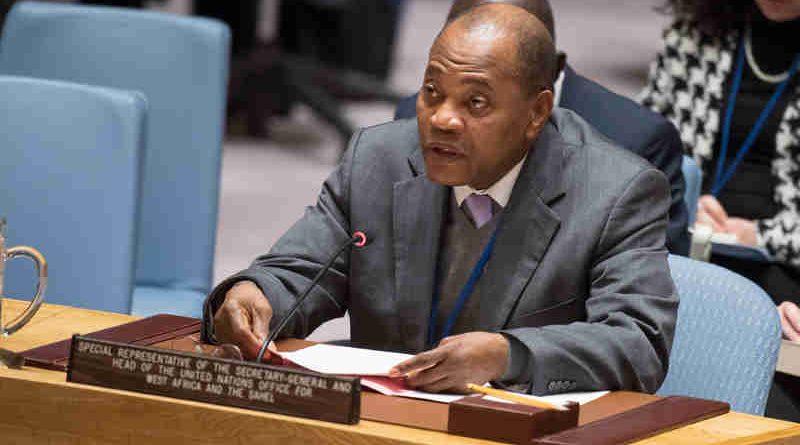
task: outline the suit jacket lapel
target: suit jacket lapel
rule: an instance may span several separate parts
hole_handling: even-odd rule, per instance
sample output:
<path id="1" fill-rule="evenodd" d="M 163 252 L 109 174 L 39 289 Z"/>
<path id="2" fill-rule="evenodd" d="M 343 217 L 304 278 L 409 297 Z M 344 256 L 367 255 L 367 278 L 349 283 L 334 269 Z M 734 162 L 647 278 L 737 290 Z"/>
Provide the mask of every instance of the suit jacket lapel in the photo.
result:
<path id="1" fill-rule="evenodd" d="M 395 184 L 393 192 L 393 220 L 395 263 L 395 293 L 398 320 L 402 320 L 400 341 L 408 351 L 421 351 L 425 346 L 433 289 L 434 289 L 441 230 L 446 205 L 450 188 L 431 182 L 424 173 L 424 162 L 420 152 L 416 151 L 409 159 L 410 168 L 415 176 L 411 179 Z"/>
<path id="2" fill-rule="evenodd" d="M 516 305 L 525 287 L 532 277 L 560 225 L 560 219 L 548 205 L 564 194 L 562 178 L 565 162 L 568 155 L 565 145 L 553 124 L 547 124 L 530 153 L 516 182 L 508 204 L 504 210 L 499 223 L 496 245 L 481 281 L 481 329 L 492 331 L 502 328 Z"/>

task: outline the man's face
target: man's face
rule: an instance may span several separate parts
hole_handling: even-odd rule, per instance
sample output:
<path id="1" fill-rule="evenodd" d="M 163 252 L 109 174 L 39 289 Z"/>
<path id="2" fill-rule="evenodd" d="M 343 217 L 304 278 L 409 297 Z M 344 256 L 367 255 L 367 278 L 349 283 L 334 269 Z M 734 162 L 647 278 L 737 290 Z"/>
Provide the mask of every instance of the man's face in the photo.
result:
<path id="1" fill-rule="evenodd" d="M 521 160 L 538 133 L 538 127 L 533 129 L 531 123 L 536 95 L 525 90 L 509 68 L 516 67 L 516 46 L 512 39 L 493 36 L 491 31 L 483 33 L 467 33 L 456 24 L 455 29 L 448 29 L 437 40 L 431 50 L 417 104 L 419 134 L 428 177 L 435 182 L 446 185 L 470 185 L 478 190 L 489 187 Z"/>

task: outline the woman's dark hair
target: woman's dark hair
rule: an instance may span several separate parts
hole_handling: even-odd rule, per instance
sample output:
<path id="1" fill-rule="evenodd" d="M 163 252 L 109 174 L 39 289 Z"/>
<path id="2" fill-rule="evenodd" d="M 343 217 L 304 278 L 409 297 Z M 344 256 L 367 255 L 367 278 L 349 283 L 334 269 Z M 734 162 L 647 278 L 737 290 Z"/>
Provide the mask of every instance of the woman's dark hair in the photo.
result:
<path id="1" fill-rule="evenodd" d="M 698 28 L 707 33 L 719 37 L 734 29 L 743 29 L 748 16 L 754 7 L 754 0 L 667 0 L 661 9 L 666 12 L 671 12 L 678 19 L 688 20 L 697 24 Z"/>

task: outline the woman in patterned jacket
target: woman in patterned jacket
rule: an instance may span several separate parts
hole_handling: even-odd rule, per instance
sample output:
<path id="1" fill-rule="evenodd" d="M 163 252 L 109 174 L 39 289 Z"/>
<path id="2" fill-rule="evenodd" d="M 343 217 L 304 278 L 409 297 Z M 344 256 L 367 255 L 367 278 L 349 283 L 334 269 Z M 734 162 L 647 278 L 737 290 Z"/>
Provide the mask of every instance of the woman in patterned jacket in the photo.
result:
<path id="1" fill-rule="evenodd" d="M 667 5 L 677 20 L 664 32 L 664 47 L 651 68 L 649 81 L 641 97 L 642 103 L 671 120 L 679 130 L 685 150 L 697 160 L 703 171 L 702 195 L 698 206 L 697 221 L 712 226 L 714 231 L 735 235 L 739 243 L 764 249 L 776 264 L 738 271 L 758 282 L 776 301 L 785 301 L 779 307 L 784 337 L 800 341 L 800 309 L 791 300 L 800 301 L 800 86 L 798 70 L 800 63 L 800 0 L 670 0 Z"/>

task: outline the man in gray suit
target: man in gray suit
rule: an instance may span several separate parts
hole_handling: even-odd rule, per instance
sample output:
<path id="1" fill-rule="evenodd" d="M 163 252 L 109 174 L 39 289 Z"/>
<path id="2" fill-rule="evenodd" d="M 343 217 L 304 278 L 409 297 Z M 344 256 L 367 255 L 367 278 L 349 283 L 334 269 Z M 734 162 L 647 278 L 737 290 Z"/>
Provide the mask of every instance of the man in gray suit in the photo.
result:
<path id="1" fill-rule="evenodd" d="M 666 243 L 669 252 L 681 255 L 689 255 L 688 212 L 684 201 L 685 183 L 682 172 L 683 146 L 676 127 L 661 115 L 609 90 L 576 72 L 567 63 L 567 54 L 558 51 L 554 97 L 554 106 L 570 109 L 618 145 L 635 153 L 647 160 L 666 175 L 671 185 L 671 198 Z M 522 7 L 540 19 L 547 28 L 556 44 L 555 27 L 552 9 L 548 0 L 454 0 L 447 17 L 447 22 L 480 3 L 505 3 Z M 418 93 L 399 101 L 395 113 L 395 119 L 415 118 Z"/>
<path id="2" fill-rule="evenodd" d="M 353 345 L 418 354 L 392 370 L 411 386 L 431 391 L 464 391 L 466 383 L 496 382 L 519 385 L 536 394 L 599 389 L 657 390 L 666 373 L 678 302 L 668 269 L 664 242 L 670 186 L 663 174 L 638 157 L 615 146 L 569 110 L 553 111 L 552 83 L 556 51 L 541 21 L 516 6 L 494 4 L 477 7 L 447 25 L 431 47 L 415 121 L 397 121 L 362 130 L 354 136 L 340 165 L 324 184 L 317 203 L 283 236 L 268 254 L 259 257 L 249 268 L 219 284 L 206 301 L 205 339 L 237 343 L 250 358 L 327 260 L 354 230 L 366 231 L 371 243 L 340 256 L 281 334 L 303 338 L 322 322 L 350 311 Z"/>

